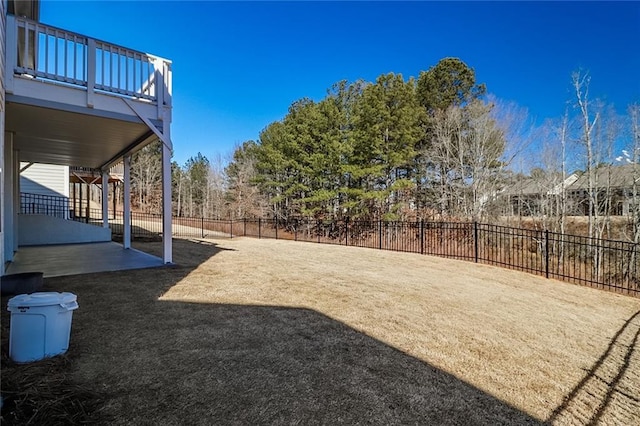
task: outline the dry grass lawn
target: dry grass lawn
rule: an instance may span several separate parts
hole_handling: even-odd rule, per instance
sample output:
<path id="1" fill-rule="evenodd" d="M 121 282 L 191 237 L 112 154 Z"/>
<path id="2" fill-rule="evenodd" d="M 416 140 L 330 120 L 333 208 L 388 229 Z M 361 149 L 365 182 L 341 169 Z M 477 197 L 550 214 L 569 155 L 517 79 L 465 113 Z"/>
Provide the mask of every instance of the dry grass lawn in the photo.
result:
<path id="1" fill-rule="evenodd" d="M 91 415 L 91 420 L 119 424 L 501 424 L 640 424 L 640 300 L 489 266 L 418 255 L 306 243 L 242 238 L 204 241 L 174 240 L 175 267 L 46 279 L 47 289 L 77 293 L 80 309 L 74 313 L 70 358 L 71 379 L 102 399 L 102 407 Z M 144 243 L 139 249 L 159 253 L 160 243 Z M 24 368 L 5 364 L 3 370 Z"/>

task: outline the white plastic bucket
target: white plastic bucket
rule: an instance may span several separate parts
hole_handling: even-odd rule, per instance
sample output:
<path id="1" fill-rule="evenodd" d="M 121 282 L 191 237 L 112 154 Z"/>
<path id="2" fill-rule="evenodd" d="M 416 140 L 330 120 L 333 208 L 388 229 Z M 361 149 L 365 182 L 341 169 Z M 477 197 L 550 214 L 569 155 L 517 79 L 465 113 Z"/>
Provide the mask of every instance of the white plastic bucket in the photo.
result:
<path id="1" fill-rule="evenodd" d="M 40 292 L 29 294 L 24 294 L 13 297 L 8 302 L 8 309 L 11 313 L 9 352 L 11 359 L 19 363 L 26 363 L 61 354 L 67 351 L 69 344 L 73 310 L 78 308 L 76 295 L 71 293 L 45 292 Z"/>

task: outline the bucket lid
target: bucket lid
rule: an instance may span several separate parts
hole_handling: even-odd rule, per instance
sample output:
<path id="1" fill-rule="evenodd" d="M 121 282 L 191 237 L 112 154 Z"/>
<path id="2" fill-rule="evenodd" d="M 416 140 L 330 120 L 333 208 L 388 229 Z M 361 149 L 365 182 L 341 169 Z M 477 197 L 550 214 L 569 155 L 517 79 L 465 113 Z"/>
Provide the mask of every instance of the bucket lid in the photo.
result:
<path id="1" fill-rule="evenodd" d="M 37 292 L 30 294 L 23 294 L 15 296 L 8 301 L 8 307 L 21 307 L 44 306 L 64 305 L 72 303 L 76 301 L 77 297 L 75 294 L 67 292 L 60 293 L 58 292 Z"/>

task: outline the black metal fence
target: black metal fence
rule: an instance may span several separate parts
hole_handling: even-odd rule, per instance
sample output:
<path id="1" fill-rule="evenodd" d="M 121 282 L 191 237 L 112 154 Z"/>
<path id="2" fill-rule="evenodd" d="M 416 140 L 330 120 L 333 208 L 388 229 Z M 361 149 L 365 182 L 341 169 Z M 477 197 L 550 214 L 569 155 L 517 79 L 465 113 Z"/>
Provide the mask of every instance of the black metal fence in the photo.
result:
<path id="1" fill-rule="evenodd" d="M 55 196 L 39 194 L 25 193 L 20 193 L 20 214 L 38 214 L 52 216 L 66 219 L 70 218 L 69 198 L 62 196 Z"/>
<path id="2" fill-rule="evenodd" d="M 640 297 L 640 257 L 638 243 L 600 239 L 535 230 L 469 222 L 429 222 L 351 221 L 347 220 L 327 221 L 257 219 L 231 220 L 173 217 L 172 235 L 176 237 L 225 237 L 232 238 L 238 236 L 279 239 L 351 246 L 432 255 L 494 265 L 588 286 Z M 161 217 L 154 215 L 135 213 L 131 217 L 132 237 L 159 237 L 161 233 Z M 117 225 L 112 228 L 115 234 L 119 232 Z"/>
<path id="3" fill-rule="evenodd" d="M 273 220 L 258 219 L 237 221 L 232 225 L 229 221 L 225 221 L 227 228 L 224 232 L 229 234 L 262 238 L 286 239 L 425 254 L 489 264 L 588 286 L 640 297 L 640 256 L 638 244 L 629 242 L 600 239 L 542 231 L 471 222 L 439 222 L 337 221 L 313 221 L 297 220 L 284 222 Z M 234 226 L 235 231 L 229 230 L 230 226 Z"/>
<path id="4" fill-rule="evenodd" d="M 469 222 L 426 222 L 356 221 L 344 220 L 322 221 L 297 219 L 286 221 L 266 219 L 225 220 L 201 218 L 172 217 L 172 237 L 200 238 L 222 237 L 231 238 L 239 236 L 282 239 L 370 248 L 432 255 L 494 265 L 588 286 L 640 297 L 640 249 L 637 243 L 600 239 L 535 230 Z M 162 234 L 162 215 L 131 213 L 131 238 L 160 238 Z M 109 211 L 109 224 L 114 235 L 123 235 L 123 213 Z M 91 209 L 88 216 L 71 215 L 72 219 L 102 225 L 102 210 Z M 28 203 L 21 209 L 28 214 Z"/>

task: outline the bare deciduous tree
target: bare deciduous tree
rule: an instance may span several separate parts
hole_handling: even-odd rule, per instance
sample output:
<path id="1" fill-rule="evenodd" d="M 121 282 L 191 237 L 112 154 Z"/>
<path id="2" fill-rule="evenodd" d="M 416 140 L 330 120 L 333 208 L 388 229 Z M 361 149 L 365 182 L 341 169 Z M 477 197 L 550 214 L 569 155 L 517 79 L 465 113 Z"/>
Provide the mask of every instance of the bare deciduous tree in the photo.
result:
<path id="1" fill-rule="evenodd" d="M 159 210 L 161 201 L 161 146 L 159 141 L 150 144 L 138 151 L 132 156 L 131 167 L 131 175 L 132 191 L 134 195 L 132 201 L 134 206 L 140 210 L 146 212 L 154 212 Z"/>
<path id="2" fill-rule="evenodd" d="M 627 213 L 630 223 L 631 233 L 627 238 L 635 243 L 640 243 L 640 104 L 634 104 L 629 106 L 628 110 L 629 128 L 629 142 L 627 147 L 622 151 L 622 155 L 616 158 L 617 162 L 624 164 L 633 165 L 631 177 L 632 180 L 630 188 L 625 188 L 625 194 L 628 210 L 622 213 Z"/>
<path id="3" fill-rule="evenodd" d="M 594 151 L 593 130 L 599 119 L 598 113 L 593 113 L 590 105 L 589 90 L 590 76 L 586 73 L 579 71 L 572 73 L 572 85 L 575 92 L 577 107 L 579 108 L 581 120 L 581 134 L 579 139 L 586 152 L 585 165 L 585 172 L 587 175 L 588 223 L 588 237 L 594 237 L 595 223 L 598 219 L 598 191 L 596 191 L 597 177 L 597 164 Z"/>
<path id="4" fill-rule="evenodd" d="M 256 144 L 252 141 L 247 141 L 243 145 L 238 147 L 234 150 L 233 159 L 225 169 L 225 176 L 227 180 L 227 199 L 229 204 L 230 214 L 231 218 L 262 217 L 266 214 L 267 208 L 266 200 L 255 181 L 257 175 L 256 166 L 257 161 L 254 151 Z"/>

